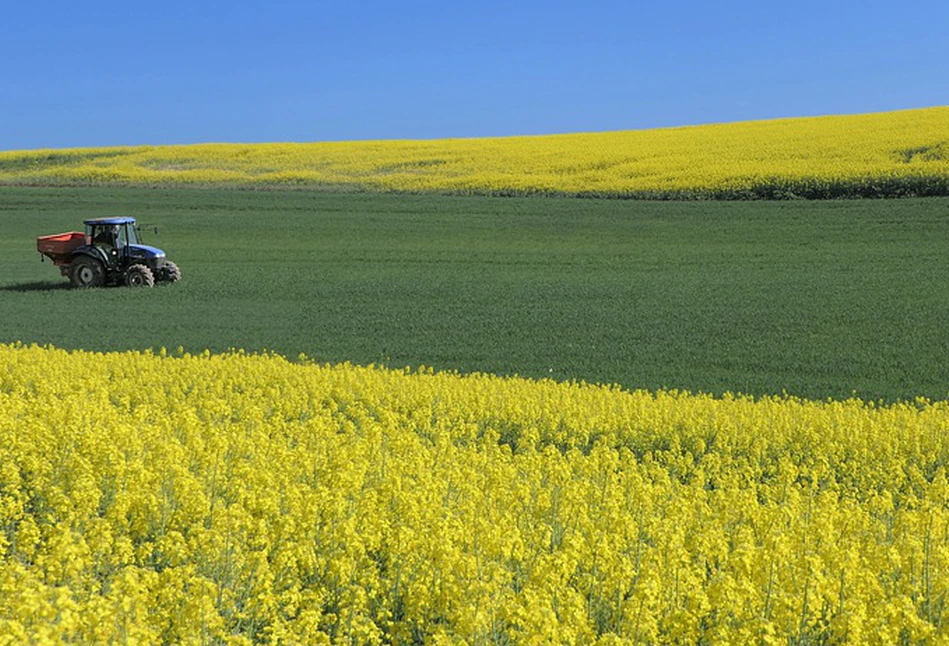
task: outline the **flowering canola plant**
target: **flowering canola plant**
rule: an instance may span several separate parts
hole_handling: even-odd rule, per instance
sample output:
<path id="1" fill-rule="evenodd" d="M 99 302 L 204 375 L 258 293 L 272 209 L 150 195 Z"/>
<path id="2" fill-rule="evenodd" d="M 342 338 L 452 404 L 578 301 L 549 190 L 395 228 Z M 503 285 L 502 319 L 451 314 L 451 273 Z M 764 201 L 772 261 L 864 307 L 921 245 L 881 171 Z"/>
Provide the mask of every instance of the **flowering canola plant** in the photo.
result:
<path id="1" fill-rule="evenodd" d="M 884 406 L 855 400 L 814 402 L 782 397 L 709 396 L 502 377 L 294 362 L 272 355 L 128 352 L 108 354 L 0 344 L 0 644 L 55 641 L 367 644 L 402 643 L 851 643 L 944 642 L 949 639 L 949 403 L 920 400 Z"/>
<path id="2" fill-rule="evenodd" d="M 647 130 L 497 138 L 258 144 L 215 144 L 20 151 L 0 152 L 0 184 L 192 186 L 303 187 L 345 191 L 433 192 L 459 194 L 523 195 L 538 194 L 681 199 L 700 198 L 750 199 L 803 197 L 816 198 L 949 195 L 949 106 L 884 113 L 775 120 Z"/>

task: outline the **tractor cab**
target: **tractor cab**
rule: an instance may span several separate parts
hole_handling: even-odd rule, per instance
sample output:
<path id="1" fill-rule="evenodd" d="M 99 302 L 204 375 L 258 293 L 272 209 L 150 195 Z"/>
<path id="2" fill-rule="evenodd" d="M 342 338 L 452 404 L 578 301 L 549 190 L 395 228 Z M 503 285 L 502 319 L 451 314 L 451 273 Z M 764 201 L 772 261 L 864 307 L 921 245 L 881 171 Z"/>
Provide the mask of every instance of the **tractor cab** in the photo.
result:
<path id="1" fill-rule="evenodd" d="M 138 262 L 148 265 L 165 258 L 165 254 L 159 249 L 142 244 L 134 217 L 116 217 L 85 220 L 85 245 L 101 252 L 100 258 L 107 267 L 119 267 Z"/>

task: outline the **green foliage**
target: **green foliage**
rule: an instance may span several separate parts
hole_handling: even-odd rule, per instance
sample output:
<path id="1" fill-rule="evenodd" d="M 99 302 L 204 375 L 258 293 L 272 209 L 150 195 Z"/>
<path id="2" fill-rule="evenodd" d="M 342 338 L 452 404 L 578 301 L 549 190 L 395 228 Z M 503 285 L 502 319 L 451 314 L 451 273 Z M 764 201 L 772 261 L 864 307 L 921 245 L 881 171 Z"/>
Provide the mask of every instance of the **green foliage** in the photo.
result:
<path id="1" fill-rule="evenodd" d="M 340 195 L 294 191 L 59 189 L 0 188 L 0 341 L 22 341 L 85 349 L 184 348 L 188 350 L 270 349 L 292 357 L 302 353 L 319 360 L 418 366 L 618 383 L 631 388 L 676 388 L 711 392 L 788 393 L 812 398 L 860 396 L 866 399 L 945 398 L 949 388 L 949 267 L 945 257 L 949 200 L 737 203 L 653 202 L 392 195 Z M 148 290 L 71 291 L 52 265 L 39 263 L 34 237 L 79 228 L 84 217 L 128 214 L 161 229 L 145 241 L 164 249 L 183 269 L 183 282 Z"/>

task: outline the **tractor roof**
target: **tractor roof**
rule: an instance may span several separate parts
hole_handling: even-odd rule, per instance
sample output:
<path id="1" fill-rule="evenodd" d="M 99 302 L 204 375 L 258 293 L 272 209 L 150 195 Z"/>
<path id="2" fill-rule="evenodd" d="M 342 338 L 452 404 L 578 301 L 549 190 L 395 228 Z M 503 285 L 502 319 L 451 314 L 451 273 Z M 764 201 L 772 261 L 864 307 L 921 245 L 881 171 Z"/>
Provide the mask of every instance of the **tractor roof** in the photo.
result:
<path id="1" fill-rule="evenodd" d="M 110 217 L 90 219 L 84 221 L 84 224 L 89 225 L 117 225 L 131 223 L 135 223 L 135 218 L 131 217 L 122 216 L 120 217 Z"/>

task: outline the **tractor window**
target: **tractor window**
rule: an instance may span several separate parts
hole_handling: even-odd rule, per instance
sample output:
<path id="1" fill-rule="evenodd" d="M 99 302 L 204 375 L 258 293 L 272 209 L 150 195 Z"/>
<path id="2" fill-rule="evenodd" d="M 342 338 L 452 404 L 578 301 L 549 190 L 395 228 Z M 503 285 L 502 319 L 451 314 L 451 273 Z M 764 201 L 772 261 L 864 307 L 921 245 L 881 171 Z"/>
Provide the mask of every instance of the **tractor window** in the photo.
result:
<path id="1" fill-rule="evenodd" d="M 128 223 L 117 226 L 117 246 L 120 248 L 124 247 L 130 244 L 137 244 L 139 243 L 136 230 L 134 224 Z"/>
<path id="2" fill-rule="evenodd" d="M 98 246 L 106 247 L 107 249 L 111 249 L 115 243 L 114 236 L 107 226 L 93 227 L 94 234 L 93 243 Z"/>

